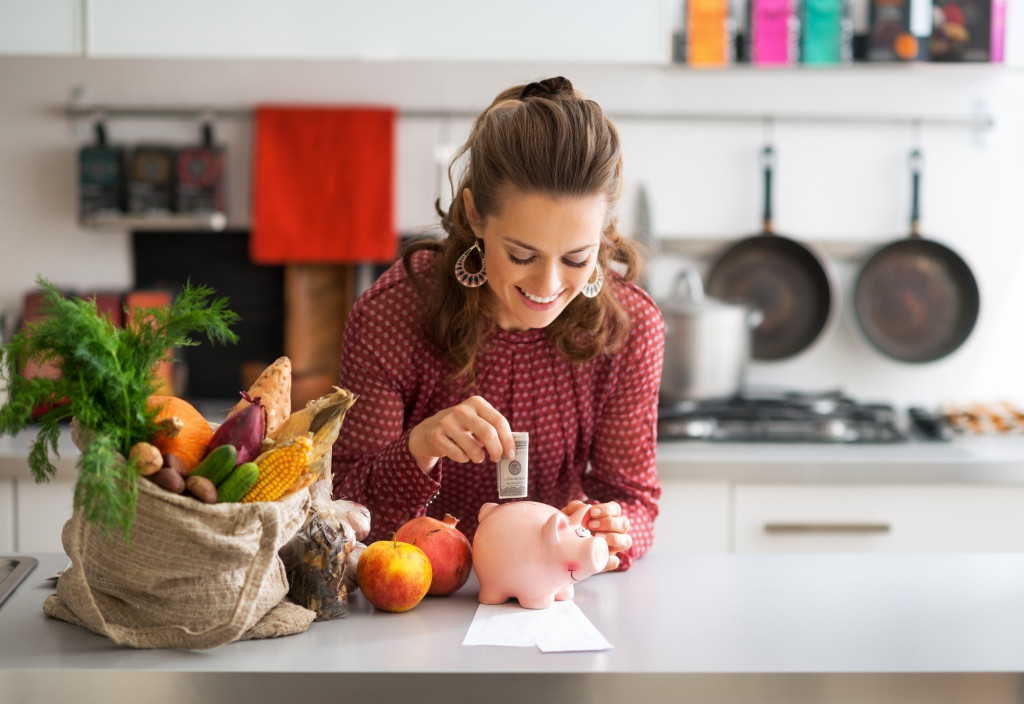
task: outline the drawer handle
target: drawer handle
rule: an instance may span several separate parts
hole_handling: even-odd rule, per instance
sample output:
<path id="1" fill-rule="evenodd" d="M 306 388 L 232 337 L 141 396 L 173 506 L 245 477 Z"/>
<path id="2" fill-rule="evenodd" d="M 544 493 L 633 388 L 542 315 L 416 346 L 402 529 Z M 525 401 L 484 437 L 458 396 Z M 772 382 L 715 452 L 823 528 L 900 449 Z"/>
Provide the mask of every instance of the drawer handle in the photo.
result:
<path id="1" fill-rule="evenodd" d="M 763 530 L 767 533 L 787 534 L 804 533 L 858 534 L 879 533 L 888 533 L 891 529 L 890 524 L 886 523 L 766 523 Z"/>

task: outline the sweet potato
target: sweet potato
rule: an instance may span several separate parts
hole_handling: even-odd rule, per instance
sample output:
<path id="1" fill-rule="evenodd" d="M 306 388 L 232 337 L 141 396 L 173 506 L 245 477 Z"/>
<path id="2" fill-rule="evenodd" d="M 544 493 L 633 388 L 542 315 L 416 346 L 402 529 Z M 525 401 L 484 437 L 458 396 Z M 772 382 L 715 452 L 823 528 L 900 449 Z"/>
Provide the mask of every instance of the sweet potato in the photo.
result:
<path id="1" fill-rule="evenodd" d="M 292 367 L 290 359 L 286 356 L 281 356 L 263 371 L 247 392 L 250 398 L 259 398 L 266 413 L 264 435 L 274 432 L 291 414 Z M 243 398 L 232 409 L 228 414 L 228 418 L 252 404 Z"/>

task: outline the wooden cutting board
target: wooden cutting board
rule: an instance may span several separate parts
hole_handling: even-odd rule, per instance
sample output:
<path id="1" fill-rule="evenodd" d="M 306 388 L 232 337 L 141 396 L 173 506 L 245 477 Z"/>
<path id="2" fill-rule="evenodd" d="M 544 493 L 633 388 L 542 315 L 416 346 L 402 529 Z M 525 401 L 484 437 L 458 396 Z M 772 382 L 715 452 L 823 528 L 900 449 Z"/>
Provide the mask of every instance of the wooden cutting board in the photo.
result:
<path id="1" fill-rule="evenodd" d="M 341 346 L 345 320 L 355 300 L 356 295 L 357 265 L 321 264 L 291 264 L 285 266 L 285 354 L 291 359 L 293 368 L 292 397 L 292 409 L 301 409 L 309 402 L 327 393 L 338 380 Z"/>

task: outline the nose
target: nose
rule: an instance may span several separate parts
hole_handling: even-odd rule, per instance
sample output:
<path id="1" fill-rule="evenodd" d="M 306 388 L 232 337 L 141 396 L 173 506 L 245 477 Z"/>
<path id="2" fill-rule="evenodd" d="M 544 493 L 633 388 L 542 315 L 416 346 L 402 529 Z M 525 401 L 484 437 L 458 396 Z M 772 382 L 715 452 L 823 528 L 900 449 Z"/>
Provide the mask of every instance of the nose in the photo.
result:
<path id="1" fill-rule="evenodd" d="M 531 283 L 535 288 L 537 295 L 548 296 L 553 295 L 561 290 L 561 280 L 558 269 L 557 264 L 551 263 L 543 266 L 536 274 Z"/>

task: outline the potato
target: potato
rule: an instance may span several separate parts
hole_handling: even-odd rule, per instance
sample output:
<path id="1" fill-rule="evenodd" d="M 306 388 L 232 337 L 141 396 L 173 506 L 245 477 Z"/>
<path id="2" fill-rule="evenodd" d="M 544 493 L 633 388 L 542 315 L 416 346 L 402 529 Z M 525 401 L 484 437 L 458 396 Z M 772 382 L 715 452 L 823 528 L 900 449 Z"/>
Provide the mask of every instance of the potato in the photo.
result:
<path id="1" fill-rule="evenodd" d="M 218 495 L 216 485 L 208 478 L 203 476 L 196 475 L 188 477 L 185 483 L 186 488 L 194 497 L 203 502 L 209 504 L 217 503 Z"/>
<path id="2" fill-rule="evenodd" d="M 129 453 L 129 459 L 134 460 L 139 473 L 143 476 L 149 476 L 156 473 L 163 465 L 163 458 L 159 450 L 152 444 L 145 442 L 139 442 L 132 446 Z"/>
<path id="3" fill-rule="evenodd" d="M 168 452 L 163 455 L 163 466 L 172 468 L 184 478 L 188 476 L 189 472 L 186 463 L 177 454 Z"/>
<path id="4" fill-rule="evenodd" d="M 185 480 L 177 471 L 170 467 L 163 467 L 157 472 L 147 477 L 148 479 L 164 489 L 173 493 L 180 494 L 184 492 L 185 488 Z"/>

